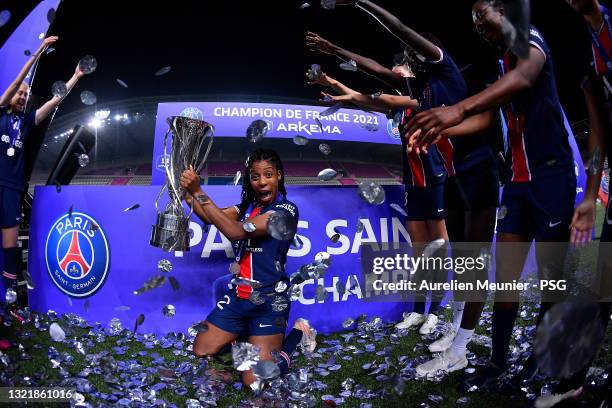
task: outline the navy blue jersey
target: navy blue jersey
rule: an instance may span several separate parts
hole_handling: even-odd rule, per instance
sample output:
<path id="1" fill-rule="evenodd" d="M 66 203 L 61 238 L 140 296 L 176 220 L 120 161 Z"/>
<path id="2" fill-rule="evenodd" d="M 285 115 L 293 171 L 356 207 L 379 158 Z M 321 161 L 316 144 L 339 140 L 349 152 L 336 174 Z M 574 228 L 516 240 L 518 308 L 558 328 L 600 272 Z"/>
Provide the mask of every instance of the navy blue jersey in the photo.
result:
<path id="1" fill-rule="evenodd" d="M 546 62 L 532 87 L 515 96 L 510 104 L 505 106 L 503 110 L 508 128 L 508 141 L 510 153 L 506 161 L 510 167 L 512 182 L 527 182 L 551 169 L 564 171 L 569 167 L 573 167 L 573 158 L 568 139 L 569 136 L 564 125 L 562 109 L 559 100 L 555 79 L 552 59 L 550 51 L 541 33 L 531 26 L 529 40 L 530 46 L 539 50 L 546 57 Z M 502 75 L 515 68 L 518 60 L 508 50 L 503 58 Z"/>
<path id="2" fill-rule="evenodd" d="M 31 128 L 35 125 L 35 111 L 24 113 L 9 112 L 7 107 L 0 109 L 0 185 L 22 191 L 24 190 L 25 183 L 24 176 L 24 143 L 27 138 Z"/>
<path id="3" fill-rule="evenodd" d="M 459 69 L 449 54 L 441 49 L 442 58 L 435 62 L 428 61 L 427 79 L 420 93 L 419 102 L 422 111 L 443 106 L 451 106 L 468 97 L 468 89 L 465 81 Z M 477 135 L 459 137 L 450 139 L 450 146 L 452 150 L 453 170 L 462 170 L 478 163 L 486 158 L 490 152 L 483 138 Z M 446 151 L 449 146 L 439 146 L 441 152 L 445 158 L 450 155 Z"/>
<path id="4" fill-rule="evenodd" d="M 262 286 L 258 290 L 262 293 L 272 292 L 276 283 L 281 280 L 287 280 L 284 268 L 291 240 L 282 241 L 269 236 L 259 239 L 248 239 L 242 243 L 242 251 L 239 255 L 240 277 L 249 280 L 258 281 Z M 243 217 L 243 221 L 268 212 L 282 212 L 288 215 L 290 222 L 294 223 L 293 228 L 297 228 L 299 214 L 297 206 L 279 194 L 276 202 L 266 207 L 258 207 L 250 209 Z M 237 285 L 237 296 L 247 299 L 254 288 L 246 285 Z"/>

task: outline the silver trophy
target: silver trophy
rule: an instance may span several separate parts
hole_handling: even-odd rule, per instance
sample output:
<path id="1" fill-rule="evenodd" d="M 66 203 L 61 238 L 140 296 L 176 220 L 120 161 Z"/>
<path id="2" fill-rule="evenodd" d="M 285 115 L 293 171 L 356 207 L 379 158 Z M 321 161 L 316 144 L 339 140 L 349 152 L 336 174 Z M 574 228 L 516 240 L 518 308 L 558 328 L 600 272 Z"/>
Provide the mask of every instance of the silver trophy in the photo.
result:
<path id="1" fill-rule="evenodd" d="M 186 192 L 180 185 L 180 178 L 182 173 L 191 166 L 199 173 L 204 165 L 212 146 L 214 131 L 214 127 L 208 123 L 201 120 L 180 116 L 168 117 L 169 129 L 164 138 L 164 153 L 163 160 L 166 176 L 166 182 L 158 194 L 155 204 L 157 211 L 157 222 L 153 227 L 150 242 L 152 246 L 158 247 L 168 252 L 173 251 L 189 251 L 189 220 L 193 212 L 193 203 L 187 216 L 182 203 Z M 162 213 L 160 210 L 159 203 L 165 189 L 168 191 L 169 201 Z M 167 153 L 168 136 L 172 133 L 171 152 Z"/>

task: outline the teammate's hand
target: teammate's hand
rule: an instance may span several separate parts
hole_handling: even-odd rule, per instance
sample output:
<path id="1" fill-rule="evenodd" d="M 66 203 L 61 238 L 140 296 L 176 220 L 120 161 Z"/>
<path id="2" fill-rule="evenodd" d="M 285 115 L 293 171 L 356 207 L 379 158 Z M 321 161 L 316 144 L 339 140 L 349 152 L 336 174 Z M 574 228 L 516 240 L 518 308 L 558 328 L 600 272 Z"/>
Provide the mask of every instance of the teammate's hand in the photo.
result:
<path id="1" fill-rule="evenodd" d="M 571 232 L 570 243 L 577 244 L 586 243 L 591 241 L 593 228 L 595 220 L 595 200 L 584 199 L 575 209 L 570 228 L 571 228 Z"/>
<path id="2" fill-rule="evenodd" d="M 312 32 L 307 32 L 306 37 L 306 46 L 312 51 L 316 52 L 320 52 L 328 54 L 333 54 L 335 46 L 329 41 L 325 39 L 317 34 Z"/>
<path id="3" fill-rule="evenodd" d="M 332 87 L 336 85 L 336 80 L 328 76 L 324 73 L 322 73 L 319 78 L 313 81 L 309 81 L 307 85 L 319 85 L 328 87 Z M 309 77 L 308 72 L 305 76 Z"/>
<path id="4" fill-rule="evenodd" d="M 438 138 L 439 134 L 444 130 L 460 123 L 465 119 L 465 113 L 463 109 L 459 104 L 448 107 L 440 107 L 421 112 L 408 122 L 407 127 L 408 134 L 414 134 L 419 128 L 422 132 L 413 144 L 420 146 L 431 143 Z"/>
<path id="5" fill-rule="evenodd" d="M 74 76 L 78 78 L 80 78 L 86 74 L 80 69 L 80 67 L 78 63 L 75 69 Z"/>
<path id="6" fill-rule="evenodd" d="M 46 38 L 45 38 L 40 45 L 35 54 L 36 56 L 40 56 L 49 46 L 53 44 L 57 41 L 59 37 L 57 36 L 51 36 Z"/>
<path id="7" fill-rule="evenodd" d="M 321 103 L 326 104 L 332 103 L 334 104 L 339 102 L 344 103 L 348 103 L 352 101 L 352 96 L 349 94 L 340 95 L 338 96 L 329 94 L 325 92 L 321 92 L 322 97 L 323 97 L 320 101 Z"/>
<path id="8" fill-rule="evenodd" d="M 181 187 L 189 192 L 192 196 L 196 194 L 201 192 L 200 179 L 199 175 L 195 171 L 191 165 L 190 168 L 183 172 L 180 178 L 180 183 Z"/>

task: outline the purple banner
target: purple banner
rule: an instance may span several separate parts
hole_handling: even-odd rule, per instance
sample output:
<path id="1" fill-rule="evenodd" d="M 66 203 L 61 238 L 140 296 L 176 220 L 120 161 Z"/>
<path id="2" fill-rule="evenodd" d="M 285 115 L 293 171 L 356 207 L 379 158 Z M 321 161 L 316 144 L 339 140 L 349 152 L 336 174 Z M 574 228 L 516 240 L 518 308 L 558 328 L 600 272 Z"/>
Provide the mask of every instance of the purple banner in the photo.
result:
<path id="1" fill-rule="evenodd" d="M 315 139 L 393 144 L 401 144 L 397 128 L 393 128 L 392 121 L 382 114 L 350 109 L 342 109 L 328 116 L 320 117 L 320 113 L 328 107 L 299 105 L 244 103 L 207 102 L 178 102 L 176 103 L 159 103 L 158 108 L 155 132 L 152 173 L 152 185 L 164 184 L 165 179 L 164 170 L 163 141 L 168 128 L 166 118 L 179 115 L 202 119 L 212 124 L 215 128 L 215 137 L 235 137 L 246 138 L 246 129 L 254 120 L 261 119 L 268 122 L 269 128 L 266 138 L 292 138 L 297 135 Z"/>
<path id="2" fill-rule="evenodd" d="M 53 187 L 36 187 L 30 232 L 29 269 L 37 288 L 31 292 L 32 307 L 43 312 L 50 309 L 60 313 L 77 313 L 88 320 L 108 324 L 113 317 L 119 318 L 125 327 L 132 328 L 138 315 L 144 312 L 146 319 L 141 330 L 159 333 L 187 330 L 190 325 L 205 318 L 216 302 L 213 287 L 222 288 L 227 279 L 229 265 L 235 256 L 229 241 L 212 226 L 206 233 L 197 219 L 191 221 L 191 251 L 183 253 L 166 253 L 149 245 L 151 226 L 156 216 L 154 202 L 160 187 L 116 186 L 65 186 L 59 194 Z M 289 275 L 302 265 L 312 261 L 318 252 L 325 251 L 332 255 L 331 267 L 322 279 L 304 283 L 302 297 L 291 305 L 291 320 L 301 316 L 309 319 L 318 330 L 326 333 L 342 330 L 342 320 L 364 314 L 379 316 L 385 321 L 398 320 L 410 306 L 403 303 L 382 303 L 362 302 L 360 287 L 340 294 L 336 286 L 338 281 L 350 288 L 349 280 L 354 274 L 359 281 L 360 270 L 359 251 L 362 242 L 406 242 L 408 236 L 401 217 L 388 206 L 392 203 L 403 204 L 403 188 L 399 186 L 386 187 L 387 200 L 384 205 L 371 206 L 360 199 L 355 187 L 308 187 L 288 186 L 288 198 L 297 204 L 300 212 L 298 234 L 303 242 L 303 248 L 289 250 L 286 270 Z M 210 186 L 205 189 L 219 206 L 235 205 L 239 200 L 240 188 L 231 186 Z M 133 293 L 156 275 L 176 278 L 181 287 L 175 292 L 169 283 L 138 295 Z M 330 293 L 326 301 L 315 301 L 315 289 L 318 284 L 324 285 Z M 156 264 L 162 259 L 168 259 L 174 267 L 170 273 L 161 273 Z M 176 307 L 176 317 L 165 318 L 161 309 L 168 303 Z M 335 245 L 329 239 L 337 232 L 342 235 Z M 356 232 L 359 218 L 365 228 L 360 232 Z M 141 204 L 136 210 L 123 211 L 135 204 Z"/>

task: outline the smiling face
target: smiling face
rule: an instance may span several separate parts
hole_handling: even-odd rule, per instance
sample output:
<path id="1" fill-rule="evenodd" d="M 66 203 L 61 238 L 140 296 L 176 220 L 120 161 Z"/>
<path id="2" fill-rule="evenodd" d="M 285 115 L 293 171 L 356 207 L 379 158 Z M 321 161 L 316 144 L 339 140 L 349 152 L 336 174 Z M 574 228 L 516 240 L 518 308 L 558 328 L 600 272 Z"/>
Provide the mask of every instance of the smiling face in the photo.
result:
<path id="1" fill-rule="evenodd" d="M 279 183 L 282 177 L 282 173 L 273 164 L 266 160 L 255 161 L 249 170 L 249 174 L 251 186 L 255 193 L 257 204 L 262 206 L 266 206 L 274 202 L 277 196 Z"/>
<path id="2" fill-rule="evenodd" d="M 19 112 L 24 112 L 25 108 L 30 89 L 28 85 L 23 82 L 16 93 L 11 100 L 9 105 L 12 111 Z"/>
<path id="3" fill-rule="evenodd" d="M 480 1 L 475 3 L 472 9 L 472 15 L 474 24 L 479 35 L 489 43 L 495 45 L 499 45 L 503 44 L 502 23 L 503 9 L 498 9 L 484 1 Z"/>

